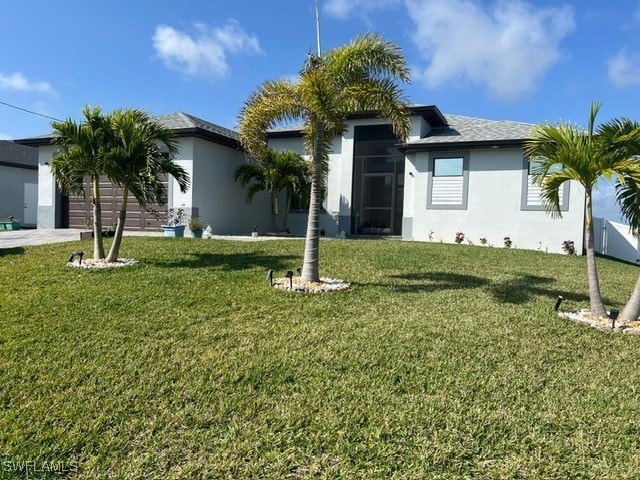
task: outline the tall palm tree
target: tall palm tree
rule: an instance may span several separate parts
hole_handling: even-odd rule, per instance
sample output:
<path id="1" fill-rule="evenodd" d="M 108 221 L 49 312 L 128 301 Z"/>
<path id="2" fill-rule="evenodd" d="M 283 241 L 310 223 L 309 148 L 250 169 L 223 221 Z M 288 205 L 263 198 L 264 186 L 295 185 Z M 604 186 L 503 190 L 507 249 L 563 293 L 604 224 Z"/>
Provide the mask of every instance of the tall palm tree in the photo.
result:
<path id="1" fill-rule="evenodd" d="M 92 190 L 91 194 L 93 214 L 94 248 L 94 260 L 105 258 L 102 237 L 102 222 L 100 201 L 99 178 L 105 171 L 105 158 L 106 144 L 109 130 L 110 116 L 102 114 L 100 107 L 91 108 L 86 105 L 82 111 L 84 119 L 79 123 L 69 118 L 61 122 L 55 121 L 51 123 L 54 136 L 52 142 L 57 148 L 59 152 L 51 159 L 50 168 L 59 187 L 63 192 L 78 195 L 85 195 L 84 179 L 88 176 L 91 180 Z"/>
<path id="2" fill-rule="evenodd" d="M 379 116 L 389 119 L 397 136 L 403 140 L 409 132 L 408 108 L 398 83 L 409 82 L 409 70 L 399 47 L 375 34 L 366 34 L 355 39 L 349 44 L 318 55 L 310 54 L 297 81 L 281 80 L 267 81 L 251 94 L 241 111 L 239 123 L 241 142 L 251 157 L 260 158 L 267 147 L 266 130 L 283 122 L 303 121 L 304 142 L 311 159 L 311 190 L 302 275 L 302 281 L 319 282 L 319 264 L 320 212 L 324 182 L 332 138 L 344 133 L 347 127 L 346 116 L 350 113 L 375 111 Z"/>
<path id="3" fill-rule="evenodd" d="M 279 204 L 278 199 L 280 192 L 286 191 L 285 206 L 282 225 L 279 230 L 283 231 L 287 229 L 288 215 L 291 205 L 291 196 L 300 192 L 307 181 L 308 171 L 307 164 L 298 153 L 288 150 L 277 152 L 272 149 L 267 149 L 262 157 L 255 161 L 241 165 L 235 170 L 234 179 L 240 182 L 243 187 L 248 187 L 246 195 L 247 202 L 251 202 L 258 192 L 265 191 L 269 192 L 272 220 L 272 228 L 274 232 L 278 229 Z"/>
<path id="4" fill-rule="evenodd" d="M 115 111 L 111 116 L 109 146 L 106 156 L 108 169 L 106 174 L 114 183 L 123 188 L 122 200 L 113 242 L 106 259 L 107 263 L 117 261 L 126 219 L 128 196 L 130 192 L 141 207 L 156 203 L 163 206 L 167 201 L 167 192 L 162 180 L 165 174 L 172 176 L 177 182 L 182 192 L 186 192 L 190 184 L 189 176 L 185 170 L 170 159 L 179 152 L 178 143 L 171 130 L 151 120 L 144 111 L 128 109 Z"/>
<path id="5" fill-rule="evenodd" d="M 628 173 L 617 177 L 615 185 L 616 191 L 616 198 L 622 213 L 629 223 L 634 236 L 640 236 L 640 175 Z M 636 121 L 632 121 L 624 119 L 617 122 L 620 132 L 618 144 L 623 144 L 631 161 L 640 169 L 640 124 Z M 621 319 L 636 321 L 640 316 L 640 274 L 628 301 L 620 314 Z"/>
<path id="6" fill-rule="evenodd" d="M 525 142 L 524 151 L 529 160 L 536 163 L 532 171 L 536 183 L 541 186 L 541 195 L 548 211 L 552 216 L 561 217 L 559 193 L 561 186 L 566 182 L 573 180 L 581 184 L 585 191 L 584 231 L 585 247 L 587 259 L 587 273 L 591 313 L 596 316 L 603 317 L 607 316 L 600 289 L 595 257 L 592 206 L 592 194 L 593 188 L 600 177 L 610 178 L 614 175 L 634 174 L 637 168 L 634 162 L 630 161 L 627 148 L 622 140 L 624 135 L 616 120 L 596 127 L 596 118 L 601 106 L 601 102 L 594 102 L 591 106 L 587 129 L 584 130 L 570 123 L 563 123 L 556 125 L 546 124 L 536 127 L 531 138 Z"/>

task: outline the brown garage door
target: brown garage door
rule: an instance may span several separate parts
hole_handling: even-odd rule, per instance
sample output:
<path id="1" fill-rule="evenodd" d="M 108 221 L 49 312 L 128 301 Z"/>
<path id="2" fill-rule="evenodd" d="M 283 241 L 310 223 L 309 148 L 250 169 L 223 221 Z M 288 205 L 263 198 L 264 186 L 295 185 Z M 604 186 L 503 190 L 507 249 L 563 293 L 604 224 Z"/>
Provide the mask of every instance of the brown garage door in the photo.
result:
<path id="1" fill-rule="evenodd" d="M 125 229 L 130 230 L 161 230 L 161 226 L 166 220 L 167 206 L 150 205 L 145 209 L 140 207 L 133 196 L 129 194 L 128 199 Z M 105 178 L 100 180 L 100 191 L 102 214 L 102 221 L 104 229 L 111 227 L 115 228 L 122 199 L 123 189 L 115 186 Z M 67 204 L 67 227 L 72 228 L 84 228 L 87 222 L 92 223 L 91 186 L 86 182 L 85 186 L 86 198 L 73 196 L 69 196 Z"/>

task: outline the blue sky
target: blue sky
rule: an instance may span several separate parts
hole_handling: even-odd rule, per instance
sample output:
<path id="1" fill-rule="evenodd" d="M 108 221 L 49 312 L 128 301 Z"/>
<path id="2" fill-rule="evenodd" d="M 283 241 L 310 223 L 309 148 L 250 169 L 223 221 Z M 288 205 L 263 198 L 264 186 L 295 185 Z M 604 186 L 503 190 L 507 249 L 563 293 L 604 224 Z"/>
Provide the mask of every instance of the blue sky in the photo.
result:
<path id="1" fill-rule="evenodd" d="M 314 0 L 246 0 L 224 1 L 112 0 L 108 2 L 3 0 L 0 24 L 0 101 L 57 118 L 78 117 L 84 104 L 100 105 L 107 111 L 122 107 L 142 108 L 153 114 L 183 111 L 233 129 L 242 104 L 255 87 L 267 79 L 296 76 L 308 52 L 316 50 Z M 412 69 L 412 82 L 405 90 L 410 102 L 436 105 L 445 113 L 529 122 L 571 120 L 584 125 L 591 100 L 604 101 L 599 121 L 622 116 L 640 119 L 640 0 L 597 1 L 493 0 L 320 0 L 322 50 L 342 45 L 360 33 L 377 32 L 401 46 Z M 49 132 L 49 120 L 0 104 L 0 138 L 20 138 Z M 612 193 L 603 187 L 597 204 L 602 208 Z"/>

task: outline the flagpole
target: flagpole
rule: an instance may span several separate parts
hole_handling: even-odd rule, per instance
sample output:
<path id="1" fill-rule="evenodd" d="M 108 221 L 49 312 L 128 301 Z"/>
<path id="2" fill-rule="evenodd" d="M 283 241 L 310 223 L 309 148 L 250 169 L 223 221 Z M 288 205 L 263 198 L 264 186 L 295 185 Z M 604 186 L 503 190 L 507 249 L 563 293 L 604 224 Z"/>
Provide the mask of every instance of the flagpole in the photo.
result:
<path id="1" fill-rule="evenodd" d="M 317 51 L 319 58 L 321 55 L 320 32 L 320 21 L 318 4 L 318 0 L 315 0 L 316 25 L 317 37 Z"/>

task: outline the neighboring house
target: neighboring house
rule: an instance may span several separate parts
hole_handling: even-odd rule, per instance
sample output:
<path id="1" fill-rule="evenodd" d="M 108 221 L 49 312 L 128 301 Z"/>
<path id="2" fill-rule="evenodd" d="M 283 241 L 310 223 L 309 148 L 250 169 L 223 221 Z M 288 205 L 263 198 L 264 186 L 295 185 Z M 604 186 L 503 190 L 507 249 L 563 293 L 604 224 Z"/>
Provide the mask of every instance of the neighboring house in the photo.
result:
<path id="1" fill-rule="evenodd" d="M 0 144 L 0 219 L 12 216 L 16 219 L 20 219 L 24 227 L 35 227 L 36 223 L 38 195 L 37 183 L 38 179 L 38 149 L 3 140 Z"/>
<path id="2" fill-rule="evenodd" d="M 583 249 L 584 189 L 577 183 L 566 184 L 561 193 L 562 218 L 555 219 L 546 213 L 539 196 L 539 187 L 532 184 L 528 161 L 523 154 L 522 145 L 535 125 L 506 121 L 496 121 L 442 114 L 436 106 L 412 106 L 411 111 L 411 133 L 405 143 L 400 143 L 393 135 L 387 121 L 365 114 L 349 116 L 347 132 L 332 141 L 321 226 L 326 235 L 367 236 L 397 236 L 407 240 L 454 242 L 457 232 L 464 232 L 466 242 L 504 247 L 504 237 L 509 237 L 514 247 L 561 253 L 563 241 L 572 240 L 578 253 Z M 245 191 L 233 179 L 234 170 L 246 160 L 240 149 L 237 133 L 182 112 L 154 118 L 174 131 L 180 142 L 180 152 L 176 160 L 192 177 L 192 187 L 183 195 L 171 181 L 169 185 L 169 207 L 183 207 L 188 213 L 200 214 L 205 224 L 211 223 L 215 234 L 248 234 L 255 224 L 264 233 L 270 223 L 269 203 L 266 196 L 256 197 L 251 205 L 245 202 Z M 38 226 L 45 227 L 79 226 L 80 219 L 90 215 L 89 205 L 60 196 L 47 164 L 54 152 L 49 136 L 20 140 L 24 144 L 39 147 L 39 191 Z M 269 146 L 278 149 L 291 149 L 305 155 L 301 126 L 274 128 L 268 135 Z M 292 210 L 289 223 L 292 234 L 303 235 L 306 228 L 307 210 Z M 116 188 L 104 197 L 103 212 L 107 218 L 114 218 L 119 193 Z M 126 228 L 157 228 L 158 224 L 146 219 L 145 212 L 133 215 Z"/>
<path id="3" fill-rule="evenodd" d="M 582 252 L 583 238 L 584 191 L 575 181 L 561 189 L 562 218 L 554 219 L 546 213 L 539 196 L 539 187 L 532 185 L 528 162 L 522 151 L 523 142 L 531 133 L 535 125 L 506 121 L 494 121 L 454 115 L 443 115 L 436 106 L 414 106 L 411 110 L 411 132 L 406 143 L 399 143 L 384 120 L 365 115 L 355 115 L 349 118 L 347 132 L 334 139 L 329 164 L 324 210 L 321 216 L 321 227 L 329 237 L 343 232 L 347 235 L 395 235 L 407 240 L 454 242 L 458 231 L 465 234 L 465 243 L 481 244 L 483 238 L 489 246 L 504 247 L 504 237 L 509 237 L 514 247 L 561 253 L 564 240 L 573 240 L 578 252 Z M 276 149 L 293 149 L 304 155 L 301 126 L 273 129 L 269 135 L 269 145 Z M 290 223 L 292 232 L 300 235 L 306 227 L 306 211 L 292 212 Z"/>
<path id="4" fill-rule="evenodd" d="M 262 232 L 269 223 L 269 203 L 257 197 L 251 205 L 245 202 L 246 191 L 232 179 L 235 169 L 246 160 L 240 149 L 237 133 L 185 113 L 173 113 L 153 118 L 173 131 L 179 142 L 179 154 L 174 160 L 188 172 L 191 178 L 191 188 L 185 193 L 181 193 L 174 179 L 168 182 L 169 203 L 162 208 L 154 205 L 150 212 L 141 210 L 130 196 L 126 228 L 157 230 L 166 219 L 167 207 L 184 208 L 186 215 L 200 215 L 204 225 L 211 224 L 214 234 L 250 234 L 256 224 Z M 52 135 L 19 140 L 24 145 L 37 146 L 39 150 L 39 185 L 38 228 L 80 228 L 91 218 L 90 189 L 87 190 L 87 198 L 68 197 L 61 194 L 56 185 L 48 165 L 54 154 L 54 148 L 51 144 Z M 104 227 L 108 227 L 116 223 L 122 193 L 121 189 L 111 186 L 107 180 L 101 183 L 101 202 Z"/>

